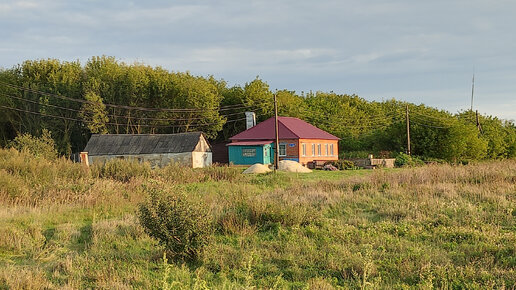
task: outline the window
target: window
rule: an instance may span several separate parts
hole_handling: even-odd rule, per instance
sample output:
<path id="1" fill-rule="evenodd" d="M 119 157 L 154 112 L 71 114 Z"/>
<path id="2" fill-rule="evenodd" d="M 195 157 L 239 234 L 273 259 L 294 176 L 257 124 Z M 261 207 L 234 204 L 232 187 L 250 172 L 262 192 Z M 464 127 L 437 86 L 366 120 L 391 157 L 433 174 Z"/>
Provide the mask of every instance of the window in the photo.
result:
<path id="1" fill-rule="evenodd" d="M 302 156 L 306 156 L 306 145 L 304 142 L 302 145 Z"/>
<path id="2" fill-rule="evenodd" d="M 279 156 L 284 156 L 288 155 L 286 153 L 286 144 L 280 144 L 279 147 Z"/>
<path id="3" fill-rule="evenodd" d="M 334 145 L 332 144 L 330 144 L 330 152 L 331 156 L 334 156 Z"/>
<path id="4" fill-rule="evenodd" d="M 315 156 L 316 149 L 314 148 L 316 148 L 314 143 L 311 144 L 312 149 L 311 147 L 312 151 L 310 152 L 312 152 L 312 156 Z"/>
<path id="5" fill-rule="evenodd" d="M 325 144 L 325 156 L 328 156 L 329 151 L 328 150 L 328 144 Z"/>
<path id="6" fill-rule="evenodd" d="M 255 157 L 256 155 L 256 148 L 243 148 L 242 151 L 242 156 L 245 157 Z"/>
<path id="7" fill-rule="evenodd" d="M 321 156 L 322 155 L 321 144 L 317 144 L 318 150 L 318 156 Z"/>

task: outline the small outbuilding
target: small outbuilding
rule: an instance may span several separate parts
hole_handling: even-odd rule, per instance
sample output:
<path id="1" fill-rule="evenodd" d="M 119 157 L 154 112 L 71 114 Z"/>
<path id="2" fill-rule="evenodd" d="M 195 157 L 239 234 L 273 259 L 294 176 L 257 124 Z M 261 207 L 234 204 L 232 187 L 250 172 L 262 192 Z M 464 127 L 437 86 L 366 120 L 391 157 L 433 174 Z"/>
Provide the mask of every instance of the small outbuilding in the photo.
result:
<path id="1" fill-rule="evenodd" d="M 104 163 L 108 160 L 116 158 L 121 159 L 136 160 L 140 162 L 148 162 L 154 167 L 163 167 L 172 162 L 193 168 L 206 167 L 212 165 L 212 150 L 204 134 L 200 132 L 192 132 L 188 133 L 168 134 L 93 134 L 84 150 L 81 154 L 81 158 L 89 164 Z"/>

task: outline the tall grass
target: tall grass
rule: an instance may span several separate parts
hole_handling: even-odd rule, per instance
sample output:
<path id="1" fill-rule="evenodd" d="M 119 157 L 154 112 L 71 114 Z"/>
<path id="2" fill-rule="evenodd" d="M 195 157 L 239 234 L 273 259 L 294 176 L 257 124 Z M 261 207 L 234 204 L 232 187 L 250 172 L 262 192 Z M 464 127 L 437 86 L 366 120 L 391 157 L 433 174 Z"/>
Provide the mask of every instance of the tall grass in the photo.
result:
<path id="1" fill-rule="evenodd" d="M 158 170 L 147 170 L 145 164 L 116 163 L 117 169 L 89 169 L 62 159 L 36 159 L 14 150 L 0 150 L 0 288 L 24 289 L 31 288 L 148 288 L 171 287 L 175 289 L 202 288 L 310 288 L 314 289 L 349 288 L 497 288 L 516 288 L 516 160 L 470 164 L 465 166 L 433 165 L 409 169 L 319 173 L 307 176 L 286 173 L 255 176 L 242 176 L 239 169 L 223 167 L 192 169 L 172 165 Z M 184 264 L 163 259 L 164 248 L 146 234 L 136 218 L 137 206 L 147 198 L 144 188 L 149 185 L 171 192 L 177 192 L 194 204 L 201 202 L 210 210 L 207 218 L 217 227 L 203 253 L 196 263 Z"/>

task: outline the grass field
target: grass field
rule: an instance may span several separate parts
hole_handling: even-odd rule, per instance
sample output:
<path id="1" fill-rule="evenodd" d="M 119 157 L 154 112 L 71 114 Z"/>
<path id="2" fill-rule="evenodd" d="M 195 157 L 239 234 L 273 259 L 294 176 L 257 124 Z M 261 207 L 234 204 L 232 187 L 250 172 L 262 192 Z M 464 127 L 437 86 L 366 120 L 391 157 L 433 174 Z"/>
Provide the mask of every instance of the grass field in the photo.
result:
<path id="1" fill-rule="evenodd" d="M 516 160 L 486 162 L 464 166 L 434 165 L 425 167 L 389 170 L 364 170 L 302 174 L 286 173 L 246 176 L 240 174 L 241 169 L 215 168 L 194 170 L 175 167 L 153 170 L 141 165 L 119 165 L 112 168 L 85 168 L 67 161 L 38 159 L 12 150 L 0 150 L 0 289 L 85 288 L 118 289 L 141 288 L 191 289 L 294 288 L 324 289 L 341 288 L 478 288 L 516 288 Z M 185 193 L 190 202 L 204 205 L 216 230 L 202 256 L 197 262 L 183 263 L 164 257 L 164 248 L 144 232 L 136 216 L 138 204 L 145 200 L 150 186 L 172 193 Z"/>

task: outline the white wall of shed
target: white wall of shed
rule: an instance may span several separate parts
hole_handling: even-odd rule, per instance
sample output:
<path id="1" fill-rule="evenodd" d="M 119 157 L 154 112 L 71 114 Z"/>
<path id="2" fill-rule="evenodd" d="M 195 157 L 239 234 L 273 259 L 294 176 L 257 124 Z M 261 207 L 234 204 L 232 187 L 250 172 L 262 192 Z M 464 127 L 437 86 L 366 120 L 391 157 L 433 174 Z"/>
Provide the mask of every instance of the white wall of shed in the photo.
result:
<path id="1" fill-rule="evenodd" d="M 191 167 L 194 165 L 192 152 L 185 152 L 181 153 L 175 153 L 153 154 L 129 155 L 108 155 L 92 156 L 88 156 L 89 164 L 103 164 L 109 160 L 114 159 L 136 160 L 140 162 L 146 162 L 150 163 L 151 167 L 162 167 L 166 166 L 171 163 L 177 163 L 184 166 Z M 211 161 L 211 155 L 210 157 L 210 163 Z"/>
<path id="2" fill-rule="evenodd" d="M 193 168 L 199 168 L 208 167 L 212 165 L 212 152 L 192 152 L 192 164 Z"/>

